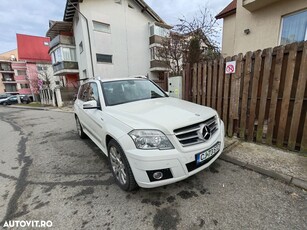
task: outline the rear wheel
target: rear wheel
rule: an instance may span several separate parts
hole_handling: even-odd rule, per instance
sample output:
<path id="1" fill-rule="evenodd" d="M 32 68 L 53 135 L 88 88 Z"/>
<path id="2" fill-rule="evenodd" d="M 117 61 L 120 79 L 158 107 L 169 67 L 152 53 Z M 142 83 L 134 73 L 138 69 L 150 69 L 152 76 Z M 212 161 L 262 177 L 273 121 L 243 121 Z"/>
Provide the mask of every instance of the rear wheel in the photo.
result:
<path id="1" fill-rule="evenodd" d="M 3 102 L 3 105 L 6 106 L 7 104 L 7 102 Z"/>
<path id="2" fill-rule="evenodd" d="M 77 130 L 78 134 L 81 139 L 85 139 L 87 136 L 84 132 L 81 124 L 78 118 L 79 117 L 75 117 Z"/>
<path id="3" fill-rule="evenodd" d="M 130 191 L 135 190 L 138 186 L 135 180 L 131 169 L 128 161 L 124 153 L 124 152 L 120 146 L 115 140 L 111 140 L 108 145 L 108 156 L 111 167 L 112 173 L 116 180 L 116 182 L 119 186 L 119 187 L 125 191 Z"/>

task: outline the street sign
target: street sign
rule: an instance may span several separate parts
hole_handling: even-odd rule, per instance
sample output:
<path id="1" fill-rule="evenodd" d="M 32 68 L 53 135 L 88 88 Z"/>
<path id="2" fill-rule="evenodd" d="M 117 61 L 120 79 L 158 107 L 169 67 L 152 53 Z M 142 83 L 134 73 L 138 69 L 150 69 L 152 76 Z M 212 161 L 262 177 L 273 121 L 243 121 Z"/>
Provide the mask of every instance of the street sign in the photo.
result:
<path id="1" fill-rule="evenodd" d="M 226 74 L 231 74 L 235 73 L 236 69 L 236 61 L 229 61 L 231 62 L 226 62 L 225 73 Z"/>

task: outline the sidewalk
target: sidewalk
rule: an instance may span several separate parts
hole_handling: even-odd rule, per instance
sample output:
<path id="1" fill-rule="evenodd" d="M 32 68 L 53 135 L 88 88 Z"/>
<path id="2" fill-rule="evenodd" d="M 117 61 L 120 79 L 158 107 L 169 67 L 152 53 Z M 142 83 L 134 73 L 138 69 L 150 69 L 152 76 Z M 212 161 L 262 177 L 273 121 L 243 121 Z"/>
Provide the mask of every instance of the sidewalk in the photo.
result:
<path id="1" fill-rule="evenodd" d="M 225 148 L 223 153 L 219 159 L 238 165 L 242 167 L 284 182 L 288 184 L 294 185 L 307 191 L 307 154 L 303 155 L 285 150 L 279 149 L 262 144 L 247 142 L 242 141 L 236 138 L 229 138 L 225 137 Z M 42 110 L 73 113 L 73 107 L 68 107 L 57 108 L 55 107 L 39 107 L 21 106 L 11 105 L 10 108 Z"/>
<path id="2" fill-rule="evenodd" d="M 225 138 L 225 148 L 223 153 L 219 158 L 223 160 L 243 167 L 244 168 L 252 170 L 259 173 L 284 182 L 288 184 L 291 184 L 306 190 L 307 192 L 307 155 L 303 156 L 303 155 L 297 153 L 279 149 L 262 144 L 247 142 L 242 141 L 236 138 Z"/>

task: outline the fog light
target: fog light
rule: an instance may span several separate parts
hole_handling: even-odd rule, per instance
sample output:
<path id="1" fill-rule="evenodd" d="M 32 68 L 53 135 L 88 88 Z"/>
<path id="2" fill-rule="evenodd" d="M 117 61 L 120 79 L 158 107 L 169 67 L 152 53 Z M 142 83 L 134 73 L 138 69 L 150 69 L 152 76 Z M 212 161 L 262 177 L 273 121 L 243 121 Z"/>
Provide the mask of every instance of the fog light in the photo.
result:
<path id="1" fill-rule="evenodd" d="M 163 177 L 163 173 L 159 171 L 157 173 L 156 171 L 153 175 L 153 178 L 157 180 L 159 180 Z"/>

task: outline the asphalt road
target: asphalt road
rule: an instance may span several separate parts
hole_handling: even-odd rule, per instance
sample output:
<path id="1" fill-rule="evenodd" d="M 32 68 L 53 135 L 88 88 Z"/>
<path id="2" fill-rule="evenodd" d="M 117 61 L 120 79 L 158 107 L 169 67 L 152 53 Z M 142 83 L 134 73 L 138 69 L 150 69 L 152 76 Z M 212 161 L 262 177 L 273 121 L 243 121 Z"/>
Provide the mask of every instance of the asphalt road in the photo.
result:
<path id="1" fill-rule="evenodd" d="M 0 229 L 8 220 L 37 220 L 52 221 L 52 229 L 185 229 L 307 229 L 307 192 L 229 163 L 219 160 L 210 168 L 184 181 L 171 185 L 153 189 L 140 189 L 131 193 L 124 192 L 114 183 L 105 155 L 89 140 L 80 140 L 76 133 L 73 114 L 69 113 L 16 109 L 0 107 Z"/>

